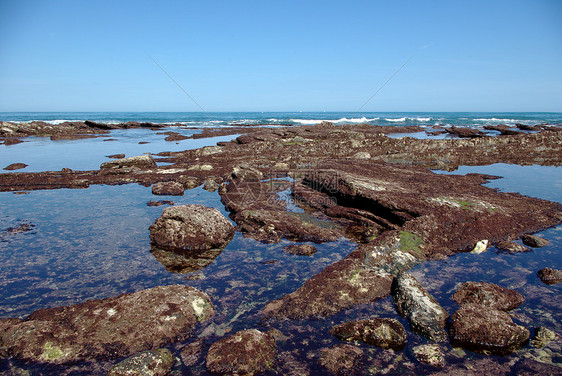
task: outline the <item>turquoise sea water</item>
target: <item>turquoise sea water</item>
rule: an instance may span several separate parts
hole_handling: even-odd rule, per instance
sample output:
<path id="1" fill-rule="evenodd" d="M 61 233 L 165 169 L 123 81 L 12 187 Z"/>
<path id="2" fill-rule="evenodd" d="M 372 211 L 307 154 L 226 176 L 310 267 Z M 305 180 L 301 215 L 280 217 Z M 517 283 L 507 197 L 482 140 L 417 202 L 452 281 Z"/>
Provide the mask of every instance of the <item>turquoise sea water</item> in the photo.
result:
<path id="1" fill-rule="evenodd" d="M 324 268 L 346 256 L 356 245 L 348 239 L 317 245 L 318 251 L 313 257 L 287 255 L 282 249 L 289 241 L 278 244 L 261 244 L 238 233 L 212 264 L 201 270 L 185 275 L 168 272 L 150 251 L 148 226 L 160 215 L 164 207 L 147 207 L 149 200 L 171 200 L 179 204 L 195 203 L 217 208 L 227 215 L 218 193 L 205 191 L 200 187 L 186 191 L 184 196 L 153 196 L 149 187 L 131 184 L 120 186 L 93 185 L 89 189 L 36 191 L 23 195 L 0 191 L 0 318 L 24 317 L 36 309 L 73 304 L 96 298 L 103 298 L 161 285 L 180 283 L 198 287 L 211 295 L 218 313 L 210 325 L 199 329 L 210 343 L 227 333 L 248 328 L 262 328 L 257 312 L 268 302 L 293 291 Z M 545 286 L 536 276 L 536 271 L 544 267 L 562 268 L 562 225 L 539 234 L 551 241 L 550 245 L 524 254 L 498 254 L 493 247 L 481 255 L 462 254 L 443 260 L 424 263 L 411 270 L 420 281 L 451 314 L 457 307 L 449 297 L 459 284 L 469 280 L 493 282 L 521 292 L 527 301 L 514 312 L 515 321 L 531 329 L 542 324 L 562 334 L 562 301 L 553 297 L 560 296 L 562 285 Z M 349 113 L 83 113 L 0 113 L 0 120 L 21 121 L 42 120 L 56 123 L 63 120 L 90 120 L 111 122 L 146 121 L 169 123 L 181 122 L 186 126 L 172 130 L 188 135 L 200 131 L 186 127 L 227 126 L 231 124 L 313 124 L 325 119 L 340 124 L 367 121 L 374 125 L 429 125 L 440 124 L 461 125 L 562 123 L 562 114 L 485 113 L 379 113 L 354 115 Z M 197 148 L 230 139 L 236 136 L 197 140 L 164 141 L 165 136 L 146 129 L 112 131 L 109 137 L 116 141 L 104 142 L 104 138 L 52 142 L 47 138 L 29 138 L 20 145 L 0 145 L 0 168 L 16 161 L 30 164 L 24 171 L 59 170 L 64 167 L 76 169 L 97 169 L 109 154 L 122 153 L 132 155 Z M 328 333 L 332 325 L 346 321 L 370 317 L 393 317 L 408 325 L 394 310 L 390 297 L 373 303 L 358 306 L 326 319 L 282 322 L 275 326 L 291 339 L 277 343 L 280 357 L 308 365 L 315 375 L 328 375 L 312 355 L 320 348 L 340 343 Z M 481 173 L 503 176 L 486 184 L 503 191 L 514 192 L 562 203 L 562 167 L 522 166 L 497 164 L 489 166 L 461 167 L 452 174 Z M 417 375 L 434 371 L 417 363 L 408 348 L 427 341 L 408 331 L 407 349 L 393 354 L 363 345 L 370 359 L 387 356 L 396 367 L 386 370 L 388 375 L 409 374 L 408 362 L 416 364 Z M 21 364 L 14 360 L 0 360 L 0 374 L 15 365 L 42 375 L 79 375 L 102 374 L 97 367 L 109 367 L 113 361 L 94 366 L 87 364 L 57 367 Z M 484 356 L 470 353 L 460 356 L 447 344 L 447 363 L 479 360 Z M 206 374 L 203 362 L 191 368 L 176 366 L 176 370 L 185 374 Z M 5 230 L 26 223 L 31 225 L 31 231 L 12 234 Z M 549 349 L 551 361 L 562 363 L 560 348 Z M 178 356 L 182 343 L 169 347 Z M 514 354 L 499 361 L 506 362 L 522 354 Z M 534 355 L 534 350 L 527 347 L 522 353 Z M 138 141 L 150 142 L 139 146 Z"/>

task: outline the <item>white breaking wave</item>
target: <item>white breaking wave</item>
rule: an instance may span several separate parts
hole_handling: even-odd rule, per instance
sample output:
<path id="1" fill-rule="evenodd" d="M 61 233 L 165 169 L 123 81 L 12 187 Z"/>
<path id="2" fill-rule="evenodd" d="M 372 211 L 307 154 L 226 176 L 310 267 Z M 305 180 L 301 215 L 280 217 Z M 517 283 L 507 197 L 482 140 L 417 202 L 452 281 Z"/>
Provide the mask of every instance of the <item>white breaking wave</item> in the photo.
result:
<path id="1" fill-rule="evenodd" d="M 362 123 L 379 120 L 379 117 L 370 119 L 365 117 L 357 118 L 347 118 L 343 118 L 331 120 L 327 119 L 290 119 L 290 121 L 294 122 L 299 124 L 310 125 L 318 124 L 324 121 L 333 123 L 337 124 L 338 123 Z"/>
<path id="2" fill-rule="evenodd" d="M 415 117 L 417 118 L 409 117 L 403 117 L 401 118 L 384 118 L 385 121 L 392 122 L 405 122 L 409 120 L 412 121 L 428 122 L 429 121 L 433 119 L 430 117 Z"/>
<path id="3" fill-rule="evenodd" d="M 525 124 L 533 124 L 537 123 L 536 121 L 532 120 L 512 119 L 502 119 L 491 117 L 493 118 L 484 118 L 472 119 L 475 121 L 480 122 L 484 122 L 489 124 L 494 123 L 501 124 L 499 123 L 510 124 L 514 124 L 518 123 Z"/>

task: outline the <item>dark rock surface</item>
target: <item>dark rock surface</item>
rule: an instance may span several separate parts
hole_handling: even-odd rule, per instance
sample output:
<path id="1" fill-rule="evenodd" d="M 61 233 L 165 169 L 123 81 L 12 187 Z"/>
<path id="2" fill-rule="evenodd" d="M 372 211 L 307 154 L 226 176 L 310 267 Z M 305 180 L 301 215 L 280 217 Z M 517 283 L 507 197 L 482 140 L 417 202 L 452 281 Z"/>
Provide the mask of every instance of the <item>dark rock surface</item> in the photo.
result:
<path id="1" fill-rule="evenodd" d="M 438 342 L 446 341 L 447 337 L 445 330 L 445 321 L 449 316 L 448 314 L 412 275 L 406 272 L 401 272 L 394 280 L 392 286 L 392 294 L 394 304 L 399 314 L 407 319 L 413 332 L 420 334 L 433 341 Z"/>
<path id="2" fill-rule="evenodd" d="M 562 270 L 555 269 L 549 268 L 543 268 L 537 272 L 537 276 L 541 279 L 542 282 L 548 285 L 558 284 L 558 283 L 562 282 Z"/>
<path id="3" fill-rule="evenodd" d="M 234 233 L 234 229 L 230 221 L 226 218 L 215 208 L 208 208 L 202 205 L 181 205 L 170 207 L 165 209 L 160 217 L 150 226 L 150 239 L 155 246 L 161 249 L 178 252 L 201 252 L 213 249 L 222 249 L 228 244 Z"/>
<path id="4" fill-rule="evenodd" d="M 321 349 L 320 352 L 319 363 L 324 367 L 336 375 L 343 376 L 352 375 L 356 373 L 365 357 L 363 350 L 355 346 L 347 344 L 343 344 Z"/>
<path id="5" fill-rule="evenodd" d="M 528 340 L 530 335 L 529 330 L 514 323 L 508 313 L 480 305 L 472 304 L 467 304 L 452 315 L 452 324 L 450 332 L 452 344 L 464 347 L 471 350 L 478 351 L 489 351 L 493 353 L 506 354 L 514 351 L 522 347 Z"/>
<path id="6" fill-rule="evenodd" d="M 497 131 L 500 132 L 500 135 L 516 135 L 524 133 L 514 127 L 511 127 L 504 124 L 500 124 L 495 126 L 491 125 L 486 125 L 485 124 L 484 129 Z"/>
<path id="7" fill-rule="evenodd" d="M 147 206 L 151 207 L 155 207 L 165 205 L 172 205 L 176 204 L 172 201 L 166 200 L 161 200 L 159 201 L 149 201 L 147 204 Z"/>
<path id="8" fill-rule="evenodd" d="M 125 359 L 117 364 L 109 371 L 108 376 L 143 376 L 147 375 L 156 376 L 165 376 L 170 372 L 174 364 L 175 360 L 171 352 L 166 349 L 157 349 L 155 350 L 143 351 Z"/>
<path id="9" fill-rule="evenodd" d="M 462 306 L 466 304 L 476 304 L 483 305 L 487 307 L 504 311 L 508 311 L 517 307 L 523 303 L 525 299 L 519 292 L 502 287 L 492 283 L 478 282 L 466 282 L 459 287 L 451 298 L 460 305 Z"/>
<path id="10" fill-rule="evenodd" d="M 126 157 L 126 155 L 121 153 L 122 154 L 115 154 L 106 156 L 109 158 L 116 159 L 122 159 Z"/>
<path id="11" fill-rule="evenodd" d="M 548 245 L 549 241 L 546 239 L 536 236 L 529 235 L 525 235 L 521 238 L 524 244 L 530 247 L 537 248 L 543 247 Z"/>
<path id="12" fill-rule="evenodd" d="M 474 128 L 460 127 L 450 126 L 452 127 L 445 128 L 445 131 L 450 134 L 455 135 L 462 138 L 468 138 L 481 137 L 485 136 L 485 134 L 479 130 Z"/>
<path id="13" fill-rule="evenodd" d="M 152 187 L 152 193 L 156 195 L 169 195 L 180 196 L 184 195 L 184 189 L 185 191 L 184 185 L 178 182 L 172 181 L 163 182 L 155 183 Z"/>
<path id="14" fill-rule="evenodd" d="M 4 170 L 6 170 L 10 171 L 15 170 L 22 169 L 28 166 L 27 164 L 23 163 L 14 163 L 9 165 L 5 167 L 4 166 Z"/>
<path id="15" fill-rule="evenodd" d="M 157 247 L 152 247 L 151 254 L 165 267 L 167 271 L 180 274 L 184 274 L 194 272 L 203 269 L 209 265 L 221 254 L 222 250 L 221 248 L 214 248 L 206 250 L 180 251 L 182 252 L 161 249 Z"/>
<path id="16" fill-rule="evenodd" d="M 375 318 L 348 322 L 334 326 L 329 333 L 344 341 L 359 341 L 369 345 L 372 345 L 386 349 L 390 348 L 398 350 L 404 347 L 406 336 L 406 332 L 402 324 L 398 320 L 387 318 Z"/>
<path id="17" fill-rule="evenodd" d="M 188 286 L 171 285 L 153 288 L 102 300 L 92 300 L 71 306 L 44 309 L 36 311 L 23 320 L 0 320 L 0 339 L 11 355 L 24 360 L 39 362 L 60 363 L 99 357 L 115 357 L 126 356 L 137 352 L 159 347 L 167 343 L 188 338 L 197 323 L 209 319 L 214 313 L 214 308 L 208 296 L 200 291 Z"/>
<path id="18" fill-rule="evenodd" d="M 271 369 L 275 363 L 277 352 L 275 341 L 271 335 L 267 333 L 263 333 L 255 329 L 251 329 L 241 331 L 215 342 L 210 348 L 207 354 L 206 365 L 209 372 L 222 375 L 254 375 Z"/>
<path id="19" fill-rule="evenodd" d="M 509 241 L 503 241 L 495 244 L 495 247 L 501 252 L 512 253 L 525 252 L 529 252 L 530 250 L 529 248 L 517 243 Z"/>
<path id="20" fill-rule="evenodd" d="M 314 245 L 308 244 L 293 244 L 284 247 L 283 250 L 284 251 L 288 253 L 293 255 L 310 256 L 314 255 L 317 251 L 316 247 Z"/>

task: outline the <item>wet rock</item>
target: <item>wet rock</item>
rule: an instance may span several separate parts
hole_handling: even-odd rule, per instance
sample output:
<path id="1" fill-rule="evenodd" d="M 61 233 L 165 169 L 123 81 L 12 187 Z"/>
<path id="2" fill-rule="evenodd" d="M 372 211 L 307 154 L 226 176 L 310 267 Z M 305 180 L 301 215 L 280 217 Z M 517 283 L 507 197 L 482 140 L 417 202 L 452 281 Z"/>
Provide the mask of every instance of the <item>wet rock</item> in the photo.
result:
<path id="1" fill-rule="evenodd" d="M 203 269 L 209 265 L 221 254 L 222 250 L 216 248 L 200 251 L 201 250 L 182 252 L 172 251 L 160 249 L 152 246 L 151 253 L 156 259 L 159 262 L 165 267 L 167 271 L 180 274 L 184 274 L 194 272 Z"/>
<path id="2" fill-rule="evenodd" d="M 556 284 L 562 282 L 562 270 L 555 269 L 549 268 L 543 268 L 537 272 L 537 276 L 541 279 L 542 282 L 548 285 L 551 285 Z"/>
<path id="3" fill-rule="evenodd" d="M 292 244 L 294 245 L 289 245 L 284 247 L 283 250 L 284 251 L 290 254 L 295 255 L 306 256 L 310 256 L 314 255 L 317 251 L 317 250 L 315 246 L 310 244 Z"/>
<path id="4" fill-rule="evenodd" d="M 499 242 L 495 245 L 497 249 L 501 252 L 514 253 L 525 252 L 529 252 L 530 250 L 529 248 L 517 243 L 508 241 L 502 241 L 504 242 Z"/>
<path id="5" fill-rule="evenodd" d="M 537 248 L 543 247 L 548 245 L 549 241 L 546 239 L 536 236 L 529 235 L 525 235 L 521 238 L 524 244 L 530 247 Z"/>
<path id="6" fill-rule="evenodd" d="M 61 363 L 100 357 L 118 357 L 130 355 L 137 352 L 159 347 L 167 343 L 187 339 L 191 334 L 195 325 L 210 318 L 215 312 L 209 297 L 200 291 L 188 286 L 171 285 L 157 287 L 101 300 L 93 300 L 70 306 L 44 309 L 36 311 L 23 320 L 12 321 L 5 325 L 0 325 L 0 339 L 11 355 L 23 360 L 36 362 Z"/>
<path id="7" fill-rule="evenodd" d="M 102 172 L 111 173 L 124 173 L 129 172 L 133 170 L 140 170 L 153 168 L 157 167 L 156 163 L 151 155 L 143 155 L 126 158 L 118 159 L 111 161 L 105 162 L 101 164 L 100 169 Z"/>
<path id="8" fill-rule="evenodd" d="M 182 135 L 176 132 L 164 132 L 158 134 L 166 134 L 167 136 L 165 139 L 165 141 L 179 141 L 187 139 L 189 139 L 189 137 L 184 135 Z"/>
<path id="9" fill-rule="evenodd" d="M 144 351 L 125 359 L 112 367 L 107 376 L 165 376 L 170 372 L 174 364 L 174 358 L 171 352 L 166 349 L 155 349 L 157 350 Z"/>
<path id="10" fill-rule="evenodd" d="M 435 367 L 443 367 L 445 363 L 444 354 L 443 350 L 440 345 L 434 344 L 427 344 L 414 347 L 413 350 L 414 355 L 417 360 Z"/>
<path id="11" fill-rule="evenodd" d="M 442 342 L 447 339 L 447 335 L 445 331 L 445 321 L 449 316 L 446 312 L 412 275 L 406 272 L 401 272 L 394 280 L 392 286 L 392 291 L 393 301 L 398 313 L 402 316 L 408 319 L 409 324 L 412 331 L 436 342 Z"/>
<path id="12" fill-rule="evenodd" d="M 337 375 L 347 376 L 355 374 L 358 370 L 364 358 L 364 351 L 354 345 L 344 344 L 321 349 L 320 352 L 319 363 L 333 373 Z"/>
<path id="13" fill-rule="evenodd" d="M 445 131 L 450 134 L 457 135 L 458 137 L 465 138 L 483 137 L 485 134 L 479 130 L 474 128 L 458 127 L 452 126 L 448 128 L 445 128 Z"/>
<path id="14" fill-rule="evenodd" d="M 244 330 L 215 342 L 210 348 L 207 354 L 206 363 L 208 371 L 214 373 L 222 375 L 254 375 L 269 370 L 274 366 L 277 353 L 275 340 L 268 334 L 255 329 Z"/>
<path id="15" fill-rule="evenodd" d="M 180 252 L 185 252 L 204 251 L 212 249 L 222 249 L 228 244 L 234 233 L 234 229 L 230 221 L 226 218 L 215 208 L 210 208 L 200 205 L 181 205 L 170 207 L 165 209 L 160 217 L 150 226 L 150 238 L 153 244 L 159 248 L 164 250 Z"/>
<path id="16" fill-rule="evenodd" d="M 180 355 L 182 361 L 185 366 L 189 367 L 193 366 L 199 362 L 203 356 L 204 344 L 204 340 L 199 339 L 195 341 L 188 344 L 182 348 Z"/>
<path id="17" fill-rule="evenodd" d="M 121 159 L 125 158 L 126 155 L 122 153 L 120 154 L 115 154 L 106 156 L 109 158 L 116 159 Z"/>
<path id="18" fill-rule="evenodd" d="M 542 327 L 535 328 L 535 334 L 531 342 L 533 347 L 540 348 L 546 346 L 550 342 L 561 337 L 555 332 L 547 328 L 540 326 Z"/>
<path id="19" fill-rule="evenodd" d="M 169 181 L 156 183 L 152 186 L 152 193 L 155 195 L 166 195 L 183 196 L 185 191 L 183 184 L 175 181 Z"/>
<path id="20" fill-rule="evenodd" d="M 159 201 L 149 201 L 147 204 L 147 206 L 151 207 L 155 207 L 165 205 L 172 205 L 176 204 L 172 201 L 166 200 L 161 200 Z"/>
<path id="21" fill-rule="evenodd" d="M 462 306 L 466 304 L 476 304 L 483 305 L 487 307 L 504 311 L 508 311 L 517 307 L 523 303 L 525 299 L 519 292 L 502 287 L 492 283 L 478 282 L 466 282 L 459 287 L 451 298 L 460 305 Z"/>
<path id="22" fill-rule="evenodd" d="M 406 338 L 406 332 L 402 324 L 398 320 L 387 318 L 375 318 L 363 320 L 353 321 L 334 326 L 329 333 L 344 341 L 359 341 L 369 345 L 372 345 L 383 348 L 401 349 L 404 345 Z"/>
<path id="23" fill-rule="evenodd" d="M 6 170 L 10 171 L 15 170 L 22 169 L 28 166 L 27 164 L 23 163 L 14 163 L 5 167 L 4 170 Z"/>
<path id="24" fill-rule="evenodd" d="M 540 375 L 557 376 L 561 374 L 561 370 L 560 366 L 540 362 L 530 359 L 524 359 L 514 367 L 513 374 L 519 376 L 533 376 Z"/>
<path id="25" fill-rule="evenodd" d="M 502 135 L 519 135 L 524 133 L 520 131 L 513 127 L 510 127 L 504 124 L 499 124 L 495 126 L 491 125 L 486 125 L 485 124 L 484 129 L 498 131 Z"/>
<path id="26" fill-rule="evenodd" d="M 263 173 L 257 169 L 245 164 L 241 164 L 243 165 L 236 166 L 233 170 L 231 175 L 234 179 L 243 180 L 259 180 L 263 179 Z"/>
<path id="27" fill-rule="evenodd" d="M 529 330 L 514 323 L 508 313 L 480 305 L 472 304 L 466 304 L 453 314 L 450 334 L 452 344 L 476 351 L 488 351 L 493 353 L 504 354 L 512 352 L 522 347 L 528 340 L 530 335 Z"/>
<path id="28" fill-rule="evenodd" d="M 192 189 L 197 187 L 201 185 L 201 181 L 199 178 L 190 176 L 180 176 L 176 181 L 180 182 L 185 188 L 186 189 Z"/>

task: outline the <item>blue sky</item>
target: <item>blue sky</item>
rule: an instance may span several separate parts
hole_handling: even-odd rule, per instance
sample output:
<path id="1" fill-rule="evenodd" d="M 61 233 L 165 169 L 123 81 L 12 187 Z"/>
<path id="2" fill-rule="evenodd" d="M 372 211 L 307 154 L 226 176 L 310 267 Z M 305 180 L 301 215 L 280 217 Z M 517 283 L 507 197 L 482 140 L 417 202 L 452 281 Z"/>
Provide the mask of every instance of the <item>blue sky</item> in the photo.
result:
<path id="1" fill-rule="evenodd" d="M 0 0 L 0 111 L 199 111 L 198 107 L 153 63 L 152 56 L 206 111 L 355 111 L 413 54 L 411 61 L 364 107 L 363 111 L 562 111 L 562 0 L 463 1 L 237 1 L 61 1 Z"/>

